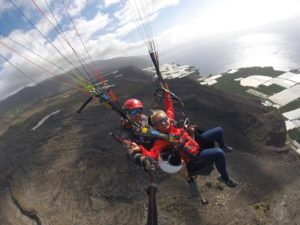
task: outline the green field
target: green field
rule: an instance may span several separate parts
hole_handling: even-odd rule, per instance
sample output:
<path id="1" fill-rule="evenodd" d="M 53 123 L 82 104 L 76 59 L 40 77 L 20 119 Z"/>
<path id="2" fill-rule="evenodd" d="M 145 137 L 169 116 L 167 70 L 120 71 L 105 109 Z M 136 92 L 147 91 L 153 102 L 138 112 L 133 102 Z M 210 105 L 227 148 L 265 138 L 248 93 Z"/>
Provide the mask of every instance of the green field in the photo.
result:
<path id="1" fill-rule="evenodd" d="M 226 91 L 234 93 L 240 93 L 245 92 L 248 88 L 241 86 L 239 81 L 234 81 L 232 77 L 228 75 L 227 77 L 226 75 L 217 79 L 217 83 L 213 85 L 213 87 Z"/>
<path id="2" fill-rule="evenodd" d="M 265 76 L 276 77 L 284 72 L 275 70 L 271 67 L 253 67 L 249 68 L 243 68 L 239 69 L 236 73 L 226 73 L 222 74 L 223 76 L 217 79 L 217 83 L 212 86 L 218 89 L 224 91 L 236 94 L 253 98 L 260 99 L 259 97 L 252 95 L 246 92 L 246 91 L 252 87 L 245 87 L 241 86 L 239 81 L 235 81 L 235 79 L 240 78 L 245 78 L 252 75 L 261 75 Z M 251 88 L 265 94 L 268 96 L 278 93 L 286 89 L 276 84 L 273 84 L 269 86 L 264 86 L 262 85 L 257 88 Z M 280 113 L 286 112 L 300 108 L 300 99 L 298 99 L 284 106 L 279 109 Z M 300 141 L 300 129 L 295 129 L 287 131 L 288 136 L 293 140 Z"/>
<path id="3" fill-rule="evenodd" d="M 261 75 L 273 77 L 277 77 L 279 75 L 284 73 L 284 71 L 282 71 L 274 70 L 273 67 L 250 67 L 248 68 L 240 68 L 237 72 L 232 74 L 230 74 L 234 76 L 234 78 L 233 79 L 241 77 L 247 77 L 251 75 Z"/>
<path id="4" fill-rule="evenodd" d="M 299 129 L 296 128 L 288 131 L 287 132 L 289 136 L 292 140 L 299 141 L 300 139 L 300 133 Z"/>
<path id="5" fill-rule="evenodd" d="M 278 93 L 286 89 L 278 85 L 274 84 L 273 84 L 269 86 L 266 86 L 262 85 L 255 89 L 256 90 L 261 92 L 269 96 L 273 95 L 274 94 Z"/>
<path id="6" fill-rule="evenodd" d="M 260 99 L 260 98 L 250 94 L 245 91 L 249 89 L 249 87 L 245 87 L 241 86 L 239 81 L 235 81 L 235 79 L 240 78 L 245 78 L 251 75 L 263 75 L 268 76 L 275 77 L 285 72 L 275 70 L 271 67 L 251 67 L 249 68 L 241 68 L 236 72 L 232 74 L 228 73 L 224 73 L 223 76 L 217 79 L 217 83 L 212 86 L 216 88 L 218 88 L 217 89 L 249 97 L 250 96 L 255 98 Z M 277 85 L 274 84 L 267 87 L 268 86 L 262 86 L 256 89 L 256 90 L 266 94 L 267 95 L 271 95 L 275 93 L 277 93 L 285 89 Z"/>
<path id="7" fill-rule="evenodd" d="M 298 108 L 300 108 L 300 99 L 296 99 L 298 100 L 293 101 L 290 103 L 280 108 L 279 111 L 282 113 L 294 110 Z"/>

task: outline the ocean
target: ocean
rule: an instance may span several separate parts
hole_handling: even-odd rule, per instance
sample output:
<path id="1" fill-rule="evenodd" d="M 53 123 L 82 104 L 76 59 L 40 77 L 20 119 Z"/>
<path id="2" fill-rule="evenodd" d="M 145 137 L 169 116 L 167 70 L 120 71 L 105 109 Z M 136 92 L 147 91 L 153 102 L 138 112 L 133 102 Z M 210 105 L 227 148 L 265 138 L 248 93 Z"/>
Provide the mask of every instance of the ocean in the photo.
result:
<path id="1" fill-rule="evenodd" d="M 243 67 L 262 66 L 272 66 L 274 69 L 288 71 L 288 70 L 300 68 L 300 28 L 300 22 L 296 21 L 290 21 L 287 23 L 274 24 L 271 26 L 266 26 L 246 31 L 242 31 L 234 33 L 218 35 L 208 38 L 200 39 L 186 45 L 173 49 L 169 52 L 165 53 L 161 58 L 163 62 L 172 62 L 180 64 L 186 64 L 195 66 L 199 71 L 201 75 L 217 74 L 220 73 L 225 72 L 230 69 L 235 69 Z"/>

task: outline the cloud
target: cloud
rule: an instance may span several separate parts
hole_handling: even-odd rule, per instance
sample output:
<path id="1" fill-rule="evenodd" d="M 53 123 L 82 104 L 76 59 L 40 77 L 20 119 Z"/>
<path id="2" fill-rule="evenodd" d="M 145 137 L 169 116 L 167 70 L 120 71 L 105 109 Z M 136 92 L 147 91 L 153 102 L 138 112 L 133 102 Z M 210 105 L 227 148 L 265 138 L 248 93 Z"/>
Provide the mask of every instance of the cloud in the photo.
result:
<path id="1" fill-rule="evenodd" d="M 109 17 L 107 14 L 103 14 L 99 12 L 95 15 L 95 17 L 90 20 L 85 19 L 87 18 L 81 17 L 77 19 L 76 18 L 75 25 L 79 32 L 82 37 L 87 41 L 89 40 L 92 35 L 106 27 L 110 21 Z"/>
<path id="2" fill-rule="evenodd" d="M 105 8 L 109 7 L 120 2 L 120 0 L 104 0 L 103 4 Z"/>
<path id="3" fill-rule="evenodd" d="M 79 15 L 80 12 L 85 8 L 87 4 L 87 0 L 73 0 L 71 1 L 67 4 L 66 5 L 68 8 L 69 6 L 68 10 L 71 16 L 75 16 Z M 70 3 L 70 7 L 69 5 Z"/>
<path id="4" fill-rule="evenodd" d="M 231 0 L 227 0 L 225 1 L 216 1 L 210 5 L 197 16 L 195 16 L 194 20 L 197 25 L 202 28 L 203 31 L 208 34 L 215 34 L 223 32 L 232 32 L 242 30 L 244 30 L 263 25 L 289 19 L 300 15 L 300 6 L 299 1 L 295 0 L 288 0 L 284 1 L 276 0 L 266 0 L 262 1 L 258 0 L 247 1 Z"/>
<path id="5" fill-rule="evenodd" d="M 9 59 L 10 62 L 22 71 L 25 75 L 21 73 L 13 67 L 7 62 L 1 58 L 3 65 L 0 72 L 0 76 L 3 84 L 0 88 L 0 99 L 6 97 L 25 86 L 32 85 L 33 83 L 28 77 L 32 78 L 36 83 L 44 79 L 49 78 L 55 74 L 63 72 L 54 65 L 58 65 L 66 71 L 73 66 L 67 65 L 63 65 L 66 61 L 53 47 L 54 44 L 65 56 L 68 59 L 75 62 L 73 54 L 66 50 L 66 44 L 61 45 L 62 41 L 57 38 L 52 42 L 53 46 L 49 43 L 34 29 L 31 30 L 24 32 L 25 31 L 17 30 L 13 31 L 8 37 L 15 40 L 22 45 L 31 50 L 29 51 L 25 49 L 21 46 L 16 44 L 7 38 L 1 38 L 0 41 L 7 45 L 11 49 L 4 48 L 0 48 L 0 54 Z M 80 63 L 74 63 L 74 67 Z"/>
<path id="6" fill-rule="evenodd" d="M 0 10 L 0 17 L 1 19 L 1 14 L 8 10 L 9 8 L 10 10 L 13 6 L 6 0 L 0 0 L 0 7 L 1 5 Z"/>
<path id="7" fill-rule="evenodd" d="M 114 13 L 114 16 L 120 21 L 120 25 L 123 25 L 131 22 L 134 21 L 136 22 L 146 20 L 154 14 L 163 8 L 178 4 L 181 1 L 177 0 L 167 0 L 163 1 L 155 0 L 146 0 L 142 1 L 130 0 L 128 1 L 126 1 L 126 2 L 120 10 Z"/>
<path id="8" fill-rule="evenodd" d="M 0 62 L 3 62 L 3 70 L 1 71 L 2 75 L 0 77 L 0 94 L 1 98 L 0 99 L 3 99 L 17 92 L 22 89 L 23 89 L 24 86 L 30 86 L 35 84 L 27 78 L 14 68 L 0 58 Z M 12 56 L 11 61 L 16 61 Z M 22 63 L 19 58 L 17 61 L 22 64 Z M 32 69 L 29 70 L 32 71 Z"/>
<path id="9" fill-rule="evenodd" d="M 57 73 L 62 73 L 63 71 L 55 66 L 54 64 L 67 71 L 75 66 L 79 66 L 81 62 L 91 62 L 68 17 L 61 1 L 48 0 L 49 5 L 54 14 L 57 21 L 53 18 L 47 6 L 44 1 L 36 1 L 40 8 L 47 15 L 48 19 L 41 15 L 34 4 L 26 4 L 25 1 L 15 0 L 16 3 L 48 39 L 50 43 L 34 28 L 23 30 L 19 29 L 12 30 L 8 37 L 14 40 L 30 49 L 30 51 L 4 37 L 0 37 L 0 40 L 15 50 L 17 54 L 6 48 L 0 48 L 0 54 L 8 57 L 10 61 L 33 79 L 37 81 L 48 78 Z M 129 42 L 125 37 L 138 26 L 136 19 L 128 7 L 117 12 L 111 11 L 96 12 L 93 17 L 87 16 L 83 13 L 87 7 L 94 7 L 94 2 L 83 0 L 70 1 L 64 0 L 83 41 L 89 53 L 94 60 L 101 59 L 106 59 L 114 57 L 145 54 L 147 51 L 145 45 L 142 41 Z M 27 85 L 32 85 L 32 82 L 6 62 L 0 58 L 2 65 L 0 68 L 0 99 Z M 153 21 L 158 15 L 159 10 L 170 5 L 178 4 L 179 0 L 168 0 L 162 1 L 154 0 L 150 0 L 151 4 L 147 11 L 146 21 Z M 62 39 L 62 34 L 57 34 L 58 22 L 64 29 L 64 34 L 67 38 L 67 40 Z M 121 1 L 105 1 L 104 3 L 106 8 L 120 2 Z M 49 24 L 48 18 L 56 28 Z M 10 6 L 5 6 L 7 10 L 11 10 Z M 23 57 L 25 57 L 31 60 L 27 60 Z"/>
<path id="10" fill-rule="evenodd" d="M 125 55 L 138 55 L 146 53 L 145 44 L 141 41 L 130 43 L 121 39 L 139 26 L 136 22 L 137 17 L 136 13 L 132 13 L 134 6 L 127 4 L 124 8 L 111 15 L 98 12 L 93 18 L 89 19 L 83 16 L 78 17 L 83 10 L 87 6 L 87 1 L 75 1 L 69 8 L 70 13 L 74 19 L 77 28 L 89 52 L 93 59 L 99 59 L 115 57 Z M 51 45 L 34 29 L 26 31 L 16 30 L 11 33 L 10 37 L 16 40 L 32 50 L 40 54 L 45 58 L 65 69 L 70 69 L 74 66 L 80 65 L 78 57 L 74 55 L 72 48 L 74 48 L 83 61 L 89 62 L 88 57 L 75 31 L 72 26 L 60 1 L 48 2 L 60 24 L 64 20 L 64 33 L 68 38 L 72 46 L 69 46 L 56 32 L 46 19 L 40 15 L 39 20 L 35 22 L 36 26 L 46 35 L 51 34 Z M 46 67 L 46 71 L 27 61 L 25 59 L 14 54 L 10 59 L 13 63 L 26 72 L 35 79 L 39 79 L 51 76 L 51 73 L 62 72 L 60 70 L 39 57 L 31 53 L 19 46 L 12 46 L 20 53 L 28 57 L 33 61 L 38 63 L 42 67 Z M 153 21 L 157 18 L 159 10 L 172 5 L 179 4 L 178 0 L 160 1 L 152 0 L 144 5 L 137 6 L 145 8 L 149 2 L 149 8 L 143 11 L 146 21 Z M 14 83 L 26 85 L 31 82 L 21 75 L 16 72 L 12 74 L 7 63 L 1 71 L 1 75 L 9 77 L 18 77 Z M 47 6 L 39 2 L 40 6 L 45 12 L 54 25 L 57 25 L 56 21 L 52 18 L 51 13 L 47 10 Z M 36 9 L 31 5 L 25 9 L 33 11 L 35 14 L 39 14 Z M 112 28 L 106 33 L 102 33 L 98 36 L 95 36 L 106 28 Z M 162 36 L 161 40 L 168 46 L 168 39 Z M 105 1 L 106 8 L 115 1 Z M 63 57 L 53 47 L 54 44 L 65 57 Z M 11 52 L 7 49 L 4 54 L 10 56 Z M 67 62 L 65 58 L 72 61 L 72 65 Z M 176 29 L 170 33 L 176 34 Z M 16 88 L 8 88 L 5 90 L 11 90 Z M 140 1 L 132 1 L 131 4 Z M 172 35 L 164 35 L 167 37 Z"/>
<path id="11" fill-rule="evenodd" d="M 122 5 L 121 9 L 113 14 L 114 17 L 118 22 L 114 31 L 114 38 L 125 36 L 136 29 L 138 29 L 139 33 L 144 40 L 145 41 L 150 41 L 147 39 L 153 39 L 153 33 L 150 32 L 153 27 L 152 23 L 158 16 L 158 12 L 162 9 L 169 6 L 179 4 L 180 0 L 167 0 L 163 1 L 153 0 L 137 1 L 133 0 L 129 0 L 124 4 Z"/>

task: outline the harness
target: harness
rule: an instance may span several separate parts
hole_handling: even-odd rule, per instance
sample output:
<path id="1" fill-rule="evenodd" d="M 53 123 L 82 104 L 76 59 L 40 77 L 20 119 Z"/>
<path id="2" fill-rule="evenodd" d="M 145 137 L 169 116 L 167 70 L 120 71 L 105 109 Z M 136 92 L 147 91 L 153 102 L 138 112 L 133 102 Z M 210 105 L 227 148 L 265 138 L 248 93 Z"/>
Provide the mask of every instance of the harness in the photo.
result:
<path id="1" fill-rule="evenodd" d="M 145 137 L 149 137 L 153 140 L 160 139 L 168 141 L 172 144 L 172 148 L 168 148 L 161 152 L 161 157 L 167 159 L 170 164 L 174 165 L 178 165 L 181 159 L 179 153 L 181 152 L 185 155 L 190 158 L 190 162 L 187 165 L 187 169 L 190 176 L 201 175 L 205 176 L 210 174 L 214 168 L 213 166 L 213 162 L 211 162 L 198 156 L 194 155 L 188 151 L 187 147 L 184 146 L 185 142 L 184 141 L 180 141 L 180 137 L 178 136 L 162 133 L 150 127 L 144 127 L 135 135 L 139 135 Z M 195 133 L 195 139 L 200 145 L 204 145 L 206 148 L 214 146 L 214 143 L 207 140 L 201 137 L 200 129 L 197 129 Z"/>

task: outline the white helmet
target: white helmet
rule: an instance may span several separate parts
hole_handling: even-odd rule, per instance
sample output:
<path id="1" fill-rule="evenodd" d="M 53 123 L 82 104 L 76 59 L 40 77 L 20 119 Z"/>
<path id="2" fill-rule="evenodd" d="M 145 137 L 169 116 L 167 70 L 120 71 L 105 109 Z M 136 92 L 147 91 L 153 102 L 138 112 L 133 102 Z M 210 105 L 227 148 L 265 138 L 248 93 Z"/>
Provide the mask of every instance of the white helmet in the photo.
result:
<path id="1" fill-rule="evenodd" d="M 182 166 L 183 167 L 181 158 L 180 158 L 179 154 L 172 154 L 168 151 L 169 152 L 163 152 L 159 155 L 158 162 L 159 167 L 165 172 L 168 173 L 176 173 L 181 170 Z"/>

